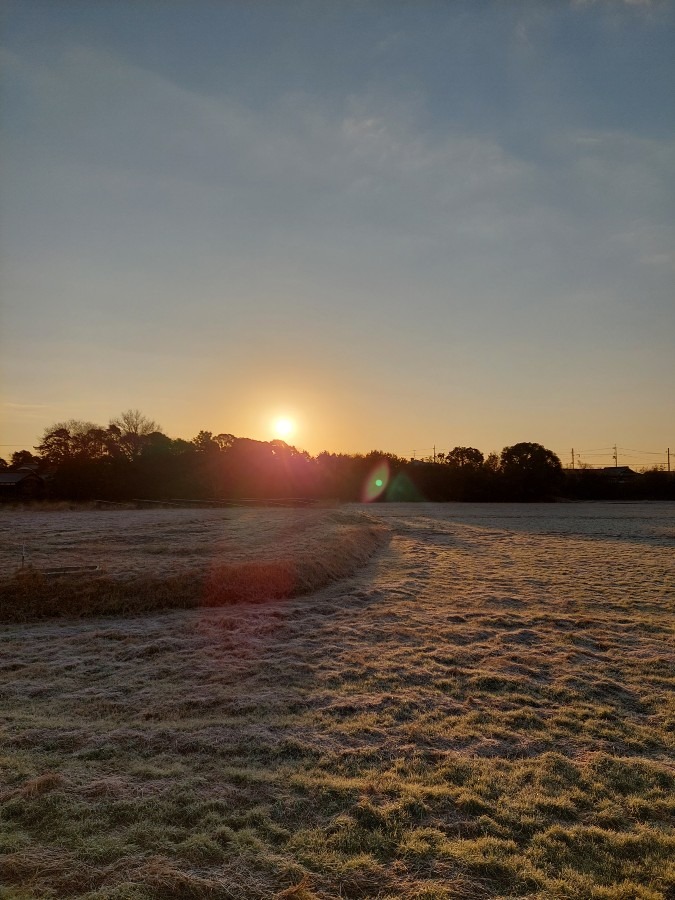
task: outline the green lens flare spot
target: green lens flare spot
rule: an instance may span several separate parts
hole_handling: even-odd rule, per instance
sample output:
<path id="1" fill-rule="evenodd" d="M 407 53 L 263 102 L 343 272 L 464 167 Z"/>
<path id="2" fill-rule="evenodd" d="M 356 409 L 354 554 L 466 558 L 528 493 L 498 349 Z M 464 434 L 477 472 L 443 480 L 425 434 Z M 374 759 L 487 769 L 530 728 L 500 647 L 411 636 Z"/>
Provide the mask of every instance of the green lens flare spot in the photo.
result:
<path id="1" fill-rule="evenodd" d="M 372 502 L 378 499 L 385 491 L 390 479 L 389 463 L 385 460 L 380 460 L 370 472 L 363 486 L 361 498 L 363 502 Z"/>

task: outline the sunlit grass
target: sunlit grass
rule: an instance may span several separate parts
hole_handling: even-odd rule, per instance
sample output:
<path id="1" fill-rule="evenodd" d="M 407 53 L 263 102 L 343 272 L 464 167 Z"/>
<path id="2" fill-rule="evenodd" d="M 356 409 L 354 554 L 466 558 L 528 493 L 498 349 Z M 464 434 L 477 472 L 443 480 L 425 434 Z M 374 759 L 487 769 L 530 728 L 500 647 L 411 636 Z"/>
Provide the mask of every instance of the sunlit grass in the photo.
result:
<path id="1" fill-rule="evenodd" d="M 421 541 L 416 522 L 393 522 L 394 541 L 354 580 L 308 595 L 268 602 L 122 618 L 6 626 L 0 647 L 1 729 L 0 897 L 157 898 L 443 898 L 550 897 L 664 900 L 675 893 L 675 726 L 671 549 L 604 542 L 512 533 L 507 542 L 459 525 L 442 525 Z M 621 578 L 620 589 L 607 582 L 608 568 Z"/>

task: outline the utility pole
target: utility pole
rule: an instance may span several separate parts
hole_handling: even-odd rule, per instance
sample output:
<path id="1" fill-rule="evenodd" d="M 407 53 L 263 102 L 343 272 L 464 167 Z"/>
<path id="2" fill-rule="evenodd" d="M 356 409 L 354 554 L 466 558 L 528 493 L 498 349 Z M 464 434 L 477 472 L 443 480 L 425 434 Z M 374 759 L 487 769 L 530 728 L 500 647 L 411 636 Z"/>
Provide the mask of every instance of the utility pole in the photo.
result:
<path id="1" fill-rule="evenodd" d="M 619 468 L 618 467 L 618 449 L 616 444 L 615 444 L 613 450 L 614 448 L 614 452 L 613 456 L 615 463 L 615 467 Z"/>
<path id="2" fill-rule="evenodd" d="M 667 448 L 667 470 L 669 474 L 671 470 L 670 459 L 670 448 Z"/>
<path id="3" fill-rule="evenodd" d="M 573 447 L 571 450 L 572 468 L 573 471 L 575 468 L 575 452 Z"/>
<path id="4" fill-rule="evenodd" d="M 436 463 L 436 448 L 434 443 L 433 450 L 433 462 Z"/>

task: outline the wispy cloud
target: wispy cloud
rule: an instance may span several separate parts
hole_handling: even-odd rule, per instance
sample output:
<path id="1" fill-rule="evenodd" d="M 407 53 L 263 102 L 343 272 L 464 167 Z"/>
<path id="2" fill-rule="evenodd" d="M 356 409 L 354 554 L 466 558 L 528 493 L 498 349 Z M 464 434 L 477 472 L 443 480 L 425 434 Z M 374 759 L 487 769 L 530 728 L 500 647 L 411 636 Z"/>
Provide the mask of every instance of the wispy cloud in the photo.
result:
<path id="1" fill-rule="evenodd" d="M 29 412 L 33 410 L 43 410 L 51 408 L 51 404 L 34 404 L 20 403 L 5 401 L 7 402 L 1 402 L 0 405 L 6 408 L 19 411 L 25 411 Z"/>

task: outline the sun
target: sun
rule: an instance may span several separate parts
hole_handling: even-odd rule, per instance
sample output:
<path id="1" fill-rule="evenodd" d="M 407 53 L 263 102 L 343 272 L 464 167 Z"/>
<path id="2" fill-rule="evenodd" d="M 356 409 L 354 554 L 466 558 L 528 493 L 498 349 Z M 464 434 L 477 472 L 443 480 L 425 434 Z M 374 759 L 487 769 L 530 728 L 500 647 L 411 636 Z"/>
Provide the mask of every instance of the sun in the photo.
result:
<path id="1" fill-rule="evenodd" d="M 277 437 L 284 440 L 289 437 L 295 432 L 295 426 L 294 421 L 287 417 L 279 417 L 274 422 L 274 431 Z"/>

